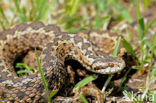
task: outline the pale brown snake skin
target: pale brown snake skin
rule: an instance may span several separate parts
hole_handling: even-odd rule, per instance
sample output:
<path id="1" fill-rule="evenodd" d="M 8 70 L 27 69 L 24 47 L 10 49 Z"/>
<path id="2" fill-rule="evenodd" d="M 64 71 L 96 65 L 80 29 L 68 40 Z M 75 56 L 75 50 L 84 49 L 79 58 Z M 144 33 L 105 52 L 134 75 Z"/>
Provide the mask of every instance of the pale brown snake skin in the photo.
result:
<path id="1" fill-rule="evenodd" d="M 20 103 L 18 102 L 24 103 L 28 102 L 32 103 L 32 102 L 36 103 L 42 101 L 44 96 L 46 95 L 45 92 L 39 71 L 37 73 L 24 77 L 18 77 L 14 71 L 13 63 L 17 57 L 35 48 L 39 48 L 43 49 L 40 58 L 41 65 L 43 69 L 44 75 L 48 86 L 49 92 L 56 89 L 60 89 L 63 84 L 66 77 L 67 73 L 64 62 L 71 59 L 77 61 L 88 70 L 94 72 L 102 74 L 106 74 L 115 73 L 122 70 L 125 66 L 125 62 L 119 58 L 115 58 L 108 56 L 97 56 L 93 49 L 91 43 L 86 39 L 79 36 L 75 34 L 71 34 L 60 32 L 59 27 L 52 25 L 45 25 L 40 22 L 33 22 L 31 23 L 26 23 L 20 24 L 10 29 L 4 31 L 0 33 L 0 101 L 3 102 L 11 102 L 9 103 L 15 102 Z"/>

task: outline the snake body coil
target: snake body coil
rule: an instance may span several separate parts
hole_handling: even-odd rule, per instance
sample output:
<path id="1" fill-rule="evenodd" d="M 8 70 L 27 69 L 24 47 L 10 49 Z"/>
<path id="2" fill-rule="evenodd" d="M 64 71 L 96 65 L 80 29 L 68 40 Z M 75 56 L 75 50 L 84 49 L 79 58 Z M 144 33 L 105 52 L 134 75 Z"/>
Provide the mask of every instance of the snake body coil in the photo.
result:
<path id="1" fill-rule="evenodd" d="M 125 65 L 124 61 L 118 58 L 108 57 L 98 57 L 93 50 L 92 46 L 89 41 L 79 36 L 74 34 L 70 34 L 61 32 L 57 26 L 53 25 L 45 25 L 39 22 L 35 22 L 31 23 L 26 23 L 18 25 L 12 28 L 0 33 L 0 90 L 0 102 L 23 102 L 21 103 L 29 102 L 42 102 L 44 96 L 46 95 L 39 71 L 38 72 L 25 77 L 18 77 L 14 70 L 13 64 L 16 58 L 29 51 L 35 48 L 41 48 L 42 52 L 40 58 L 41 65 L 43 69 L 44 75 L 48 86 L 49 92 L 56 89 L 60 89 L 64 82 L 66 78 L 67 72 L 64 64 L 66 60 L 75 60 L 77 61 L 88 70 L 98 73 L 105 74 L 114 73 L 119 71 L 123 69 Z"/>

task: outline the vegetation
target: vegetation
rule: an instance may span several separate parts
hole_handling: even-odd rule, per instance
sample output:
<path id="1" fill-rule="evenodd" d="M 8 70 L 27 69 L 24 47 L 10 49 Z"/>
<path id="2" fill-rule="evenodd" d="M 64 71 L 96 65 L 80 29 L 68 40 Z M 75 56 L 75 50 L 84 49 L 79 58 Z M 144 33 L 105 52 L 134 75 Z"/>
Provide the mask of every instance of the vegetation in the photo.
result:
<path id="1" fill-rule="evenodd" d="M 150 98 L 151 95 L 153 98 L 153 103 L 156 103 L 156 94 L 154 91 L 150 91 L 149 89 L 151 85 L 156 79 L 156 64 L 155 60 L 156 52 L 156 18 L 152 16 L 154 16 L 154 11 L 150 10 L 151 8 L 156 7 L 156 0 L 98 0 L 9 0 L 0 0 L 0 32 L 18 23 L 28 22 L 35 21 L 41 21 L 46 23 L 55 24 L 59 25 L 62 29 L 70 33 L 74 33 L 80 30 L 94 29 L 103 30 L 109 30 L 113 32 L 120 33 L 120 34 L 124 33 L 126 38 L 121 37 L 113 53 L 113 57 L 117 55 L 117 49 L 121 40 L 121 42 L 128 52 L 132 54 L 133 56 L 137 58 L 138 64 L 132 68 L 130 68 L 121 80 L 120 85 L 123 89 L 123 95 L 127 97 L 131 100 L 136 103 L 140 102 L 144 102 L 146 97 Z M 122 87 L 128 75 L 131 71 L 131 69 L 135 69 L 142 75 L 146 74 L 147 76 L 146 82 L 146 86 L 142 94 L 138 96 L 131 93 L 127 91 L 127 86 Z M 133 32 L 136 32 L 139 39 L 133 43 L 139 45 L 139 50 L 136 51 L 139 52 L 139 56 L 136 52 L 130 41 L 134 38 Z M 31 68 L 24 64 L 18 64 L 17 67 L 23 66 L 28 69 L 17 73 L 27 73 L 29 74 L 31 70 L 35 71 L 35 69 Z M 54 96 L 58 92 L 56 91 L 49 94 L 48 90 L 46 86 L 46 81 L 44 84 L 49 101 L 50 103 L 50 98 Z M 77 84 L 74 89 L 82 86 L 89 82 L 85 79 L 84 81 Z M 152 20 L 148 20 L 148 14 L 143 11 L 147 11 L 151 16 Z M 89 80 L 92 81 L 97 77 L 91 76 L 90 75 Z M 81 98 L 87 103 L 87 101 L 81 94 Z M 42 74 L 43 76 L 42 69 L 40 69 Z M 42 81 L 45 81 L 44 76 Z M 104 85 L 104 92 L 106 87 Z M 129 29 L 130 26 L 133 29 Z M 153 9 L 156 10 L 156 8 Z M 39 64 L 39 59 L 38 62 Z"/>

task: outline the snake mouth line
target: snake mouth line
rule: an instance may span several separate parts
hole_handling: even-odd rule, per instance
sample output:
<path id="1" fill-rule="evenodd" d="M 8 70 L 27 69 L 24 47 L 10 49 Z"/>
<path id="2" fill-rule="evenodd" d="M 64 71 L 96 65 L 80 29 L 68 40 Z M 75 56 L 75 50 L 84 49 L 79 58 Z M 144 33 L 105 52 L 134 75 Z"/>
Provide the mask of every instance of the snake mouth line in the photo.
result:
<path id="1" fill-rule="evenodd" d="M 108 68 L 99 69 L 101 70 L 96 70 L 96 72 L 104 74 L 109 74 L 118 72 L 122 70 L 121 68 L 117 67 L 112 67 L 114 68 L 110 67 L 106 67 Z"/>
<path id="2" fill-rule="evenodd" d="M 96 64 L 95 64 L 91 67 L 93 68 L 95 72 L 103 74 L 110 74 L 115 73 L 120 71 L 125 67 L 125 63 L 98 63 Z"/>

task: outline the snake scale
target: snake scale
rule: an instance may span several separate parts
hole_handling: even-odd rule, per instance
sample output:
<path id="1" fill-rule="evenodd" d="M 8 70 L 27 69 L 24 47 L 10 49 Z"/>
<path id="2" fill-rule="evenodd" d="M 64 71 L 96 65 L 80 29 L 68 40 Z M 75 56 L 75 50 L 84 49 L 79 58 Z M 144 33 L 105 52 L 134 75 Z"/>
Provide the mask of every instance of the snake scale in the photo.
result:
<path id="1" fill-rule="evenodd" d="M 60 28 L 54 25 L 46 25 L 40 22 L 33 22 L 31 23 L 25 23 L 17 25 L 11 28 L 0 33 L 0 102 L 17 103 L 21 102 L 22 103 L 35 103 L 44 101 L 46 94 L 44 88 L 39 71 L 35 73 L 25 77 L 18 77 L 15 72 L 13 64 L 16 58 L 32 49 L 37 48 L 41 49 L 42 51 L 40 58 L 41 65 L 43 70 L 46 81 L 50 92 L 57 89 L 60 89 L 63 84 L 66 78 L 67 72 L 64 62 L 68 60 L 75 60 L 77 61 L 88 70 L 94 72 L 102 74 L 106 74 L 115 73 L 122 70 L 125 66 L 125 62 L 119 58 L 114 58 L 110 56 L 98 56 L 94 50 L 92 45 L 87 39 L 75 34 L 70 34 L 60 31 Z"/>

